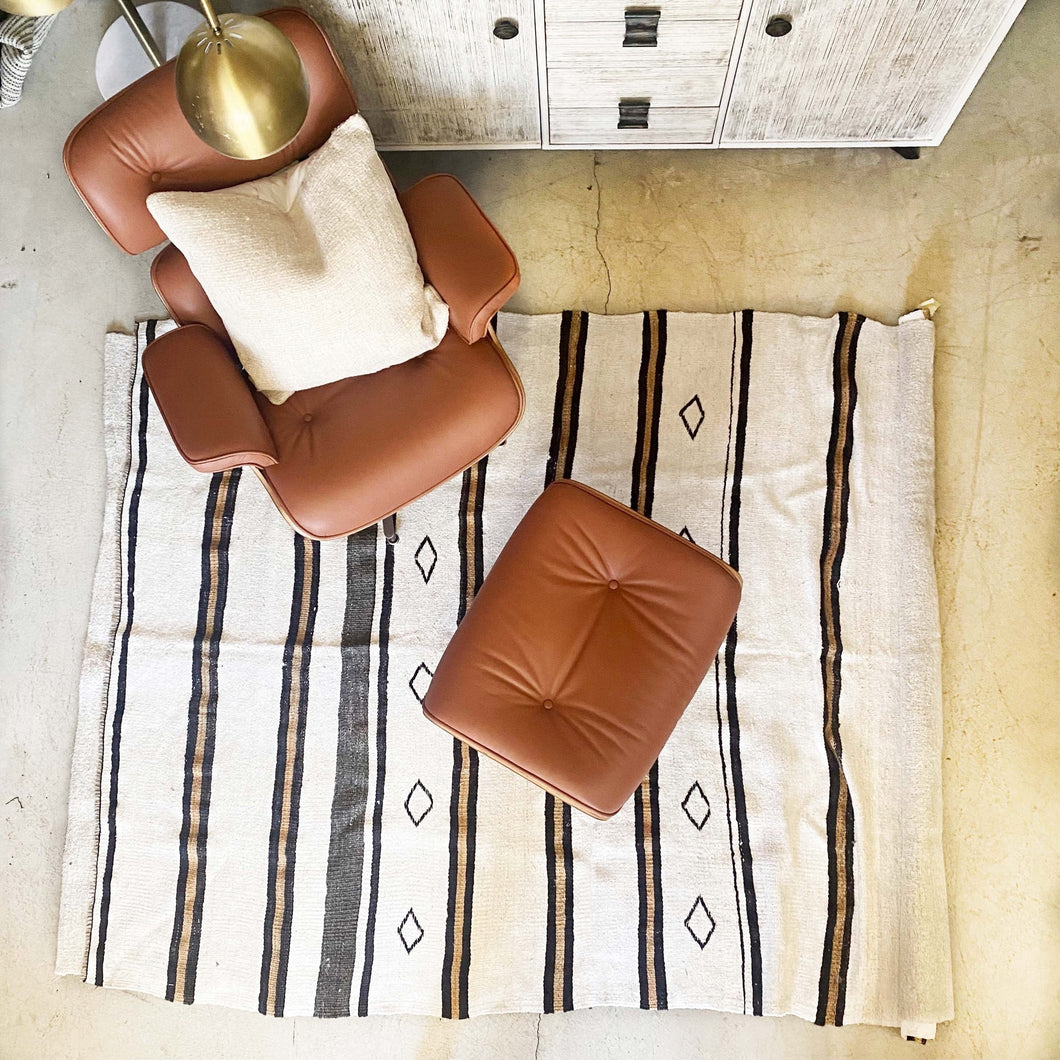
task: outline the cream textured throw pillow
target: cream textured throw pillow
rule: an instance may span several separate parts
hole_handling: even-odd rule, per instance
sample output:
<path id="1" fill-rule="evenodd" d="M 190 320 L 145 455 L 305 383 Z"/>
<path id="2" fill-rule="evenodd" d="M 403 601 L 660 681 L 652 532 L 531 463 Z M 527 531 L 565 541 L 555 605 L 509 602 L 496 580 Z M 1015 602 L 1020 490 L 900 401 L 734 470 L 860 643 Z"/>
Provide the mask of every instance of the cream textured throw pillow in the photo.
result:
<path id="1" fill-rule="evenodd" d="M 192 270 L 224 322 L 238 354 L 254 384 L 274 403 L 281 403 L 295 391 L 391 367 L 438 346 L 447 328 L 449 309 L 432 286 L 425 285 L 409 229 L 364 119 L 356 114 L 336 128 L 327 142 L 309 157 L 270 176 L 235 187 L 207 192 L 159 192 L 148 196 L 147 205 L 161 228 L 184 254 Z"/>

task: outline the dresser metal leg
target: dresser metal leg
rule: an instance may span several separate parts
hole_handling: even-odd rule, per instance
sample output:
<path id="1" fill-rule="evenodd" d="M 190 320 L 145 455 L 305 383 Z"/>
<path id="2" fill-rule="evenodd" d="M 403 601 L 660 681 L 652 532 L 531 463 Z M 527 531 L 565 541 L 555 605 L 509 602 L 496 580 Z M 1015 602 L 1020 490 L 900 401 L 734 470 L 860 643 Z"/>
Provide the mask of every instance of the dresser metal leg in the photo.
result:
<path id="1" fill-rule="evenodd" d="M 399 538 L 396 527 L 396 512 L 384 518 L 382 522 L 383 533 L 389 545 L 394 545 L 398 542 Z"/>
<path id="2" fill-rule="evenodd" d="M 896 153 L 903 158 L 911 160 L 916 160 L 920 158 L 920 147 L 906 147 L 896 146 L 891 148 Z"/>

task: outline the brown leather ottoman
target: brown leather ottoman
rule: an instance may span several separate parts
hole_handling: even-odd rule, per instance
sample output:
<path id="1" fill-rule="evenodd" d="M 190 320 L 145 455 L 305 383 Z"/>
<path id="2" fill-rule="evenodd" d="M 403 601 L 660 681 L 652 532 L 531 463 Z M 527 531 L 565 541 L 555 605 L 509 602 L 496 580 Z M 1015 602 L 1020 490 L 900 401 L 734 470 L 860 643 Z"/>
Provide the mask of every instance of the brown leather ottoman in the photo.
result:
<path id="1" fill-rule="evenodd" d="M 441 659 L 422 705 L 427 717 L 452 734 L 591 816 L 604 820 L 617 812 L 644 778 L 714 660 L 735 615 L 741 591 L 740 574 L 712 554 L 594 490 L 566 479 L 553 483 L 532 506 L 501 553 Z"/>

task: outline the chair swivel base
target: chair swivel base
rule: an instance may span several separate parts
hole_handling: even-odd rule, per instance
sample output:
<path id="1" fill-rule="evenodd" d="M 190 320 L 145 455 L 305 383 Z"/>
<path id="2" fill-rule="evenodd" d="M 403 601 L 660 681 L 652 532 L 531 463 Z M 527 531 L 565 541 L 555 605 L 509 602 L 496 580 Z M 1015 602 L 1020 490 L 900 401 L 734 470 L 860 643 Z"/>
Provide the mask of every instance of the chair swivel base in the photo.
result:
<path id="1" fill-rule="evenodd" d="M 382 520 L 382 528 L 384 536 L 390 545 L 395 545 L 399 542 L 399 537 L 396 526 L 396 513 L 391 514 Z"/>

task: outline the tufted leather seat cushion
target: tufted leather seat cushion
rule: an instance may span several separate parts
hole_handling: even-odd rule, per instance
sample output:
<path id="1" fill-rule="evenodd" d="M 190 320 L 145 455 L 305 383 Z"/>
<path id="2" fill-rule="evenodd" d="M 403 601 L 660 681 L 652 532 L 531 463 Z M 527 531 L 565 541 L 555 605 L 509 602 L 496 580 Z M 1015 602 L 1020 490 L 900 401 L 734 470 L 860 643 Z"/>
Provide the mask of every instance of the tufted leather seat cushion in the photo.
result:
<path id="1" fill-rule="evenodd" d="M 586 486 L 563 479 L 551 485 L 533 505 L 501 553 L 441 659 L 423 702 L 426 716 L 454 735 L 599 820 L 614 815 L 642 781 L 709 669 L 734 618 L 741 591 L 741 576 L 714 555 Z"/>
<path id="2" fill-rule="evenodd" d="M 517 425 L 522 413 L 523 393 L 518 377 L 500 346 L 489 336 L 469 346 L 450 330 L 435 350 L 387 370 L 296 392 L 283 405 L 274 405 L 258 392 L 255 396 L 276 448 L 278 463 L 259 471 L 263 481 L 290 521 L 299 531 L 318 538 L 341 536 L 372 522 L 393 508 L 395 496 L 407 504 L 484 456 Z"/>

